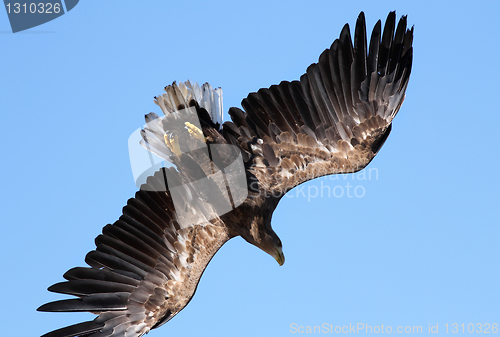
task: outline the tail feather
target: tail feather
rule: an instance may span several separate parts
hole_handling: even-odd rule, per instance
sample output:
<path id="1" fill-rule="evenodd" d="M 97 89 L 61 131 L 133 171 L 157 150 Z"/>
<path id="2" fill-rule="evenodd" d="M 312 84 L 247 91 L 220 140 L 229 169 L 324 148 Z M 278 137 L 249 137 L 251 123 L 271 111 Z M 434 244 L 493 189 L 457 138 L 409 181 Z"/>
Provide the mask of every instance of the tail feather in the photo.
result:
<path id="1" fill-rule="evenodd" d="M 205 108 L 211 117 L 213 122 L 222 125 L 223 115 L 223 95 L 221 87 L 214 89 L 210 84 L 206 83 L 200 87 L 196 82 L 193 84 L 189 81 L 179 83 L 179 85 L 174 81 L 173 83 L 165 88 L 166 93 L 155 97 L 155 102 L 162 110 L 166 116 L 171 113 L 175 113 L 189 106 L 189 103 L 192 99 L 196 101 L 200 107 Z"/>
<path id="2" fill-rule="evenodd" d="M 223 118 L 222 88 L 213 89 L 211 85 L 206 83 L 200 87 L 196 82 L 192 85 L 190 81 L 180 82 L 179 85 L 175 82 L 165 88 L 166 93 L 155 97 L 155 102 L 161 109 L 165 116 L 161 118 L 154 113 L 150 113 L 145 116 L 147 125 L 141 131 L 142 140 L 139 143 L 147 150 L 168 161 L 173 162 L 174 155 L 172 149 L 172 144 L 168 145 L 165 139 L 173 138 L 175 143 L 175 136 L 180 136 L 184 130 L 184 125 L 183 121 L 188 121 L 192 124 L 200 126 L 200 119 L 206 121 L 201 125 L 208 125 L 219 131 L 221 127 Z M 179 141 L 179 144 L 182 148 L 183 141 Z"/>

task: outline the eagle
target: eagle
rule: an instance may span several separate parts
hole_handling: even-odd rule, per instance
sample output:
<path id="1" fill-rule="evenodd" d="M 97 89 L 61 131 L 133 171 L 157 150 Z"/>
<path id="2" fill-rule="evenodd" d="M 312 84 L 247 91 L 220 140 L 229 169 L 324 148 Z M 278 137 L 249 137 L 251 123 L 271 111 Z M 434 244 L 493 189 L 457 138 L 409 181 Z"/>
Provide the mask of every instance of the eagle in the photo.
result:
<path id="1" fill-rule="evenodd" d="M 249 94 L 241 103 L 243 109 L 229 108 L 230 122 L 222 122 L 222 90 L 206 83 L 200 87 L 191 81 L 175 83 L 164 88 L 166 93 L 154 98 L 165 116 L 161 117 L 154 113 L 146 115 L 146 125 L 141 131 L 141 145 L 151 153 L 171 163 L 153 170 L 123 209 L 123 213 L 117 221 L 104 227 L 101 234 L 95 239 L 96 249 L 86 255 L 85 261 L 89 266 L 70 269 L 62 276 L 67 280 L 50 286 L 48 291 L 75 296 L 41 305 L 37 310 L 47 312 L 91 312 L 97 315 L 96 319 L 66 327 L 47 333 L 43 337 L 91 336 L 96 337 L 141 336 L 169 321 L 189 303 L 205 269 L 218 250 L 229 240 L 238 236 L 272 256 L 281 266 L 285 261 L 281 241 L 271 226 L 272 215 L 282 197 L 293 188 L 309 180 L 326 175 L 357 172 L 367 166 L 380 150 L 390 133 L 393 120 L 404 100 L 412 65 L 413 28 L 407 28 L 407 16 L 402 16 L 396 26 L 396 12 L 389 13 L 383 29 L 380 20 L 376 23 L 368 42 L 364 15 L 362 11 L 357 20 L 352 40 L 348 23 L 344 26 L 338 39 L 320 55 L 318 62 L 310 65 L 299 80 L 282 82 Z"/>

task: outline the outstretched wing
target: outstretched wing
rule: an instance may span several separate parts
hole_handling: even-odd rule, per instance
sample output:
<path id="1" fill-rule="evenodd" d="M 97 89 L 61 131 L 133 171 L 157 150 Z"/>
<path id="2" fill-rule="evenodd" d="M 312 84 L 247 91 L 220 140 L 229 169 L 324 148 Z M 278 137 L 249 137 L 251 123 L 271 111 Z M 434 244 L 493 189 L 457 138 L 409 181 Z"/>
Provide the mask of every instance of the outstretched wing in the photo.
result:
<path id="1" fill-rule="evenodd" d="M 91 267 L 78 267 L 70 270 L 63 275 L 67 282 L 58 283 L 50 287 L 50 291 L 79 297 L 48 303 L 40 307 L 38 311 L 63 312 L 89 311 L 99 315 L 95 320 L 74 325 L 48 333 L 43 337 L 100 336 L 141 336 L 145 333 L 169 320 L 187 305 L 194 293 L 199 280 L 208 263 L 217 251 L 228 239 L 227 230 L 209 203 L 203 203 L 205 196 L 199 194 L 188 185 L 181 185 L 190 190 L 178 195 L 185 210 L 177 215 L 171 193 L 166 186 L 166 180 L 180 187 L 182 175 L 172 168 L 163 168 L 152 176 L 147 181 L 123 209 L 123 214 L 118 221 L 103 228 L 103 234 L 96 238 L 96 250 L 88 253 L 85 260 Z M 200 221 L 201 217 L 205 217 L 205 221 Z"/>
<path id="2" fill-rule="evenodd" d="M 392 121 L 402 104 L 411 71 L 413 29 L 406 28 L 406 17 L 401 18 L 396 29 L 395 12 L 390 12 L 382 33 L 380 20 L 376 23 L 368 47 L 367 43 L 364 13 L 359 15 L 356 25 L 353 45 L 348 24 L 344 26 L 339 39 L 335 40 L 331 47 L 322 53 L 318 63 L 312 64 L 299 81 L 283 82 L 249 95 L 242 103 L 245 112 L 235 108 L 229 109 L 233 123 L 224 123 L 224 135 L 231 143 L 239 145 L 243 150 L 251 174 L 256 177 L 260 190 L 273 195 L 282 195 L 295 186 L 305 181 L 328 174 L 355 172 L 365 167 L 377 153 L 390 133 Z"/>

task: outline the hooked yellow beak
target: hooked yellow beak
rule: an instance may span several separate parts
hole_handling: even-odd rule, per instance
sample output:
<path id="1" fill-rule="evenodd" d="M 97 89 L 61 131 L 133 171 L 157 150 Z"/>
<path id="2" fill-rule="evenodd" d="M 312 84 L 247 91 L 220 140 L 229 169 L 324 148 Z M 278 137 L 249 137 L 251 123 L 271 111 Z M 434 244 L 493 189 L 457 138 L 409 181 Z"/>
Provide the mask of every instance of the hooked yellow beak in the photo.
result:
<path id="1" fill-rule="evenodd" d="M 285 258 L 281 247 L 277 247 L 276 249 L 276 253 L 275 258 L 279 265 L 282 266 L 284 264 L 285 260 Z"/>

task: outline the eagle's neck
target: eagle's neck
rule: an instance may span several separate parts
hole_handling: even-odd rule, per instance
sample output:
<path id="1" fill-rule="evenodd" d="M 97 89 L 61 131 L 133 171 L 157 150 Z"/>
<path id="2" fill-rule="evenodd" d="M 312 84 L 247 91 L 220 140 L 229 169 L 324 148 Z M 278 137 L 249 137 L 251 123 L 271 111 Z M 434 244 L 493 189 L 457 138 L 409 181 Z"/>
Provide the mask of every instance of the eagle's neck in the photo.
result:
<path id="1" fill-rule="evenodd" d="M 258 232 L 263 232 L 268 228 L 272 230 L 270 225 L 273 212 L 276 208 L 280 198 L 276 198 L 272 196 L 266 196 L 250 193 L 246 201 L 231 212 L 223 216 L 224 223 L 226 224 L 230 237 L 241 236 L 246 240 L 254 244 L 258 244 L 260 236 Z"/>

